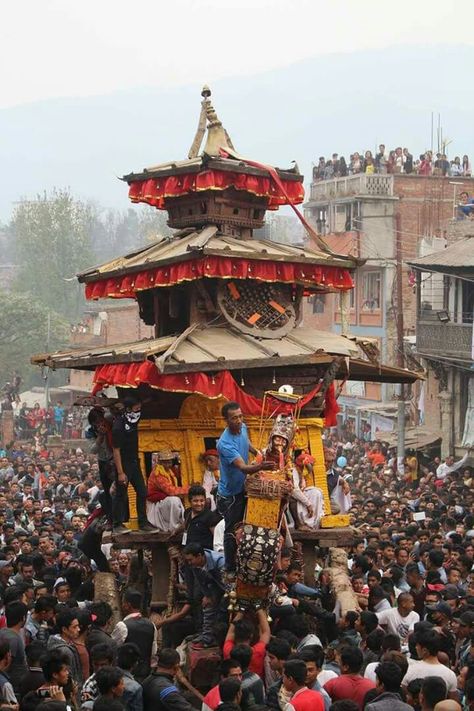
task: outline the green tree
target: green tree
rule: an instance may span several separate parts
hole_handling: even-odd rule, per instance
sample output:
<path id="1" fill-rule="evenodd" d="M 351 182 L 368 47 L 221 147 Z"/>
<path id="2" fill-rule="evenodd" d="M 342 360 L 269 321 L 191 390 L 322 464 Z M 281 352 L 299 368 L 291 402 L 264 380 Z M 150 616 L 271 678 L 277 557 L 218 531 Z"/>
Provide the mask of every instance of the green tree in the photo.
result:
<path id="1" fill-rule="evenodd" d="M 154 241 L 161 236 L 169 237 L 172 233 L 171 229 L 167 224 L 167 213 L 162 210 L 158 210 L 152 207 L 143 205 L 138 213 L 138 231 L 140 238 L 142 244 Z"/>
<path id="2" fill-rule="evenodd" d="M 63 347 L 68 342 L 69 330 L 67 323 L 56 313 L 38 302 L 31 294 L 0 291 L 0 298 L 2 306 L 0 310 L 0 376 L 2 385 L 9 379 L 13 369 L 18 370 L 24 381 L 25 386 L 34 380 L 39 381 L 40 375 L 39 368 L 30 364 L 31 355 L 37 353 L 44 353 L 47 349 L 53 351 Z"/>
<path id="3" fill-rule="evenodd" d="M 80 315 L 83 303 L 82 290 L 75 277 L 76 273 L 93 264 L 94 260 L 91 244 L 91 233 L 97 222 L 97 210 L 93 205 L 75 200 L 68 190 L 53 190 L 51 194 L 38 195 L 35 200 L 23 200 L 16 206 L 9 229 L 19 270 L 16 286 L 20 291 L 31 293 L 35 299 L 71 320 L 76 320 Z"/>

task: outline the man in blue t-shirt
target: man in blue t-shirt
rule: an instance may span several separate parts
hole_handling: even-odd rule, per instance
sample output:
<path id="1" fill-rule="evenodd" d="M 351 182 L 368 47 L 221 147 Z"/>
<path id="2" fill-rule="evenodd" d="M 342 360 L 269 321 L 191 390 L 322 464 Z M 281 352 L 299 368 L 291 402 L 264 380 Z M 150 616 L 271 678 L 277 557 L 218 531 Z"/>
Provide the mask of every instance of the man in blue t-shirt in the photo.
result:
<path id="1" fill-rule="evenodd" d="M 277 466 L 272 462 L 267 462 L 248 464 L 249 453 L 256 455 L 257 451 L 252 445 L 249 440 L 247 428 L 243 421 L 243 415 L 239 404 L 235 402 L 227 402 L 222 409 L 222 415 L 228 425 L 217 442 L 217 449 L 219 456 L 220 477 L 217 491 L 216 502 L 218 511 L 223 517 L 225 522 L 224 543 L 224 551 L 227 573 L 234 573 L 236 566 L 236 542 L 234 532 L 235 526 L 243 519 L 245 508 L 244 487 L 246 475 L 263 470 L 274 470 Z"/>

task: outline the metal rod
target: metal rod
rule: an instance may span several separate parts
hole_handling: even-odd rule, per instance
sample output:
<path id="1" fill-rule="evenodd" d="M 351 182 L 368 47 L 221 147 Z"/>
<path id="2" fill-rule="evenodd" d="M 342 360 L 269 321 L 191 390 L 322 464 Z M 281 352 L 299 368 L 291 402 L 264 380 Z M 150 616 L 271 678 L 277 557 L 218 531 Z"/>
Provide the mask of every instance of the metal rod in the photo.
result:
<path id="1" fill-rule="evenodd" d="M 433 155 L 433 151 L 434 135 L 434 113 L 432 110 L 431 115 L 431 145 L 430 143 L 431 149 L 431 155 Z"/>
<path id="2" fill-rule="evenodd" d="M 396 233 L 396 282 L 397 304 L 397 316 L 396 320 L 397 334 L 397 365 L 401 368 L 405 368 L 404 347 L 404 329 L 403 306 L 403 282 L 402 259 L 402 239 L 401 216 L 398 211 L 395 217 Z M 398 471 L 402 474 L 404 473 L 405 439 L 405 418 L 404 387 L 402 383 L 398 387 L 398 392 L 397 441 L 397 465 Z"/>
<path id="3" fill-rule="evenodd" d="M 48 366 L 46 371 L 45 386 L 44 395 L 45 393 L 45 409 L 47 410 L 49 407 L 49 387 L 50 367 Z M 46 347 L 48 353 L 50 349 L 51 329 L 51 313 L 48 309 L 47 320 L 47 332 Z"/>

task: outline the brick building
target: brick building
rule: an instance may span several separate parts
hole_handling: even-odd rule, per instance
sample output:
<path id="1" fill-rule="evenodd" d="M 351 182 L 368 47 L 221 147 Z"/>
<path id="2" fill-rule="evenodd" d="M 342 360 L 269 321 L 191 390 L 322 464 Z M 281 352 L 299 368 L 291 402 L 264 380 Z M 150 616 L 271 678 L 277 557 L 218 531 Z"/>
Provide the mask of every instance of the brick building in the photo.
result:
<path id="1" fill-rule="evenodd" d="M 397 333 L 397 261 L 402 265 L 402 289 L 403 334 L 407 342 L 414 342 L 416 329 L 416 291 L 413 274 L 406 262 L 431 252 L 456 238 L 456 222 L 453 226 L 461 190 L 474 191 L 474 181 L 470 178 L 453 178 L 399 174 L 387 175 L 357 175 L 311 183 L 309 199 L 305 205 L 305 215 L 334 251 L 355 255 L 366 260 L 364 265 L 357 269 L 354 289 L 350 299 L 348 318 L 350 332 L 356 336 L 370 336 L 377 340 L 384 362 L 392 364 L 401 363 Z M 381 403 L 393 400 L 394 385 L 354 384 L 344 390 L 340 400 L 344 418 L 351 420 L 357 433 L 371 425 L 374 434 L 375 413 L 379 415 L 384 412 Z M 341 328 L 340 302 L 336 295 L 308 299 L 304 314 L 305 323 L 339 332 Z M 419 391 L 409 393 L 407 411 L 416 423 Z M 397 245 L 397 230 L 401 238 Z"/>
<path id="2" fill-rule="evenodd" d="M 137 303 L 129 299 L 120 299 L 114 302 L 98 301 L 87 307 L 81 322 L 73 326 L 71 330 L 71 345 L 81 347 L 85 346 L 98 347 L 111 344 L 118 344 L 150 338 L 154 335 L 153 328 L 144 324 L 140 317 Z M 93 373 L 88 371 L 72 370 L 69 379 L 69 383 L 82 390 L 91 390 Z"/>

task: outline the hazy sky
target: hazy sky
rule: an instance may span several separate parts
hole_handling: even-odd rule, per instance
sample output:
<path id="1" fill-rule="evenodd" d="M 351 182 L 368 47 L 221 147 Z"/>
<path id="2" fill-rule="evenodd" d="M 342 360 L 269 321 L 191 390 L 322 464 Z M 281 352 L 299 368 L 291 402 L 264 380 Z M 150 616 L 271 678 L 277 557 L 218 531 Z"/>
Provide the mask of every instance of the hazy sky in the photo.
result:
<path id="1" fill-rule="evenodd" d="M 470 0 L 355 0 L 140 0 L 0 0 L 0 108 L 51 97 L 100 94 L 142 85 L 169 85 L 211 82 L 217 78 L 260 71 L 281 66 L 322 53 L 380 48 L 395 44 L 474 43 L 474 1 Z"/>

